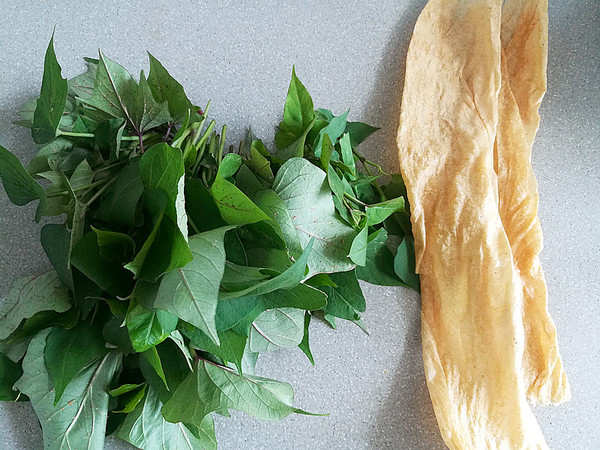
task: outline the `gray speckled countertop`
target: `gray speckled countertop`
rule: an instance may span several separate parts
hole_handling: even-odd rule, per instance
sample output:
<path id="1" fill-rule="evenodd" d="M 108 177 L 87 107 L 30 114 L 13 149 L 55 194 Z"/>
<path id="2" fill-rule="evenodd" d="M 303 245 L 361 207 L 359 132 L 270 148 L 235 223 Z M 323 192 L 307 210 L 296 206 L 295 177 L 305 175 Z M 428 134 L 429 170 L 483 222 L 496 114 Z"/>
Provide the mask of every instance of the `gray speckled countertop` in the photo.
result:
<path id="1" fill-rule="evenodd" d="M 226 1 L 63 2 L 1 0 L 0 25 L 0 143 L 28 161 L 34 150 L 27 130 L 11 125 L 21 104 L 39 92 L 44 52 L 54 25 L 56 51 L 65 75 L 70 77 L 85 68 L 81 56 L 94 56 L 98 48 L 134 72 L 147 67 L 146 50 L 151 51 L 185 87 L 190 97 L 200 104 L 212 98 L 212 115 L 229 126 L 229 142 L 237 142 L 248 125 L 267 142 L 271 143 L 283 106 L 292 63 L 318 105 L 339 113 L 351 106 L 350 118 L 380 126 L 382 130 L 364 144 L 366 152 L 389 169 L 396 169 L 395 138 L 404 57 L 413 26 L 425 0 L 363 1 Z M 598 448 L 600 373 L 600 260 L 600 201 L 600 6 L 597 0 L 551 1 L 548 91 L 541 110 L 542 124 L 534 149 L 534 166 L 539 182 L 541 219 L 545 235 L 545 248 L 541 256 L 550 292 L 550 308 L 557 325 L 562 355 L 572 385 L 573 401 L 558 408 L 535 408 L 535 412 L 551 448 Z M 369 309 L 364 316 L 370 337 L 349 323 L 341 323 L 337 331 L 315 322 L 310 338 L 317 365 L 313 368 L 299 350 L 275 352 L 261 358 L 258 369 L 262 374 L 294 384 L 297 405 L 306 410 L 332 413 L 329 417 L 291 416 L 280 422 L 262 422 L 240 413 L 216 420 L 220 449 L 362 449 L 369 448 L 432 449 L 443 448 L 424 381 L 419 334 L 419 297 L 406 290 L 364 285 Z M 48 265 L 38 240 L 39 226 L 33 222 L 33 206 L 15 208 L 0 189 L 0 296 L 6 295 L 13 280 L 19 275 L 36 273 Z M 0 408 L 0 449 L 42 449 L 41 432 L 30 405 L 1 403 Z M 132 448 L 109 438 L 106 449 Z"/>

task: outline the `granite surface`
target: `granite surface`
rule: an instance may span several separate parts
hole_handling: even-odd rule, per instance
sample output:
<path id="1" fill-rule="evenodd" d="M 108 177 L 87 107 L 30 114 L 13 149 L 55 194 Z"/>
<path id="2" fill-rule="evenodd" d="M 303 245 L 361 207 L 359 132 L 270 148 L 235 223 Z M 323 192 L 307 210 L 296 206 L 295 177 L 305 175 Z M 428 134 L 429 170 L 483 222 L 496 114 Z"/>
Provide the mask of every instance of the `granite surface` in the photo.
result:
<path id="1" fill-rule="evenodd" d="M 229 126 L 229 142 L 237 142 L 248 125 L 268 143 L 273 141 L 274 127 L 280 118 L 293 63 L 317 105 L 328 108 L 338 115 L 350 106 L 350 118 L 381 126 L 381 131 L 363 144 L 365 152 L 391 170 L 397 169 L 394 144 L 404 67 L 404 57 L 415 20 L 426 1 L 211 1 L 100 1 L 94 2 L 0 1 L 0 8 L 0 144 L 15 151 L 24 162 L 32 157 L 33 147 L 28 131 L 10 124 L 22 104 L 39 91 L 44 52 L 52 30 L 56 26 L 55 48 L 65 76 L 72 76 L 85 69 L 81 56 L 94 56 L 98 48 L 134 72 L 147 67 L 146 50 L 152 52 L 185 87 L 191 99 L 200 104 L 211 98 L 213 117 Z M 545 235 L 545 248 L 541 255 L 550 293 L 550 308 L 558 328 L 561 351 L 571 384 L 574 400 L 558 408 L 538 407 L 534 410 L 551 448 L 598 448 L 600 373 L 600 261 L 600 201 L 600 69 L 600 6 L 597 0 L 551 1 L 548 92 L 541 109 L 541 127 L 534 149 L 534 166 L 538 178 L 541 203 L 539 213 Z M 279 422 L 264 422 L 234 412 L 231 418 L 216 418 L 217 436 L 221 449 L 363 449 L 368 448 L 443 449 L 424 380 L 419 334 L 419 297 L 407 290 L 364 285 L 368 307 L 364 319 L 370 331 L 369 337 L 352 324 L 341 323 L 337 331 L 315 322 L 310 335 L 317 366 L 313 368 L 299 350 L 274 352 L 259 360 L 259 373 L 294 384 L 297 406 L 310 411 L 332 413 L 327 417 L 291 416 Z M 5 295 L 16 276 L 35 273 L 49 266 L 38 240 L 40 226 L 33 221 L 34 206 L 14 207 L 0 189 L 0 297 Z M 0 449 L 42 449 L 41 432 L 30 405 L 4 403 L 0 405 Z M 132 448 L 109 437 L 106 449 Z"/>

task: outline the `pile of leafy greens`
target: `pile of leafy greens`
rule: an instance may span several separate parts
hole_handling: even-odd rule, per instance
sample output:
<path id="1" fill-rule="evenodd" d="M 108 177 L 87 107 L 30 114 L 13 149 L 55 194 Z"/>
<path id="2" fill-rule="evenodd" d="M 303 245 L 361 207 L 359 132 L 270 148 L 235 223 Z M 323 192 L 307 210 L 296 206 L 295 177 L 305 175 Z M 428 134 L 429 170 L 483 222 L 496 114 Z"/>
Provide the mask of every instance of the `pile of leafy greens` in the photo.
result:
<path id="1" fill-rule="evenodd" d="M 123 67 L 100 54 L 98 59 L 87 59 L 87 72 L 64 80 L 51 42 L 47 50 L 40 96 L 25 105 L 20 123 L 31 128 L 33 140 L 40 147 L 26 169 L 13 154 L 0 146 L 0 176 L 9 199 L 19 206 L 38 199 L 36 221 L 45 216 L 67 217 L 64 223 L 46 223 L 41 230 L 41 243 L 53 268 L 45 273 L 18 279 L 0 306 L 0 400 L 30 400 L 40 421 L 46 448 L 102 448 L 105 435 L 113 434 L 139 448 L 216 448 L 212 412 L 227 416 L 231 408 L 271 421 L 304 411 L 294 407 L 291 385 L 253 374 L 259 353 L 298 346 L 314 364 L 309 345 L 309 323 L 315 314 L 335 327 L 336 317 L 362 325 L 360 314 L 366 309 L 358 278 L 379 285 L 418 287 L 404 186 L 399 176 L 386 177 L 387 185 L 380 184 L 383 171 L 355 150 L 376 128 L 313 107 L 311 96 L 293 72 L 281 123 L 274 139 L 278 152 L 272 153 L 250 131 L 238 147 L 224 154 L 226 126 L 219 135 L 204 111 L 191 103 L 180 85 L 151 54 L 149 74 L 136 81 Z"/>

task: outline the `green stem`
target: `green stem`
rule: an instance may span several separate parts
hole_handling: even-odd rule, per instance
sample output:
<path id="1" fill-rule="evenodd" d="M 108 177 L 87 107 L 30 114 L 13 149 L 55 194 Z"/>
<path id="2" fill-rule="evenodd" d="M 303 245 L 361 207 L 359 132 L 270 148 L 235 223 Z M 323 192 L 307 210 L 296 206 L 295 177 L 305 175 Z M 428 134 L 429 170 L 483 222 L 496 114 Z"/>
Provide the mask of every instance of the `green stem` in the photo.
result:
<path id="1" fill-rule="evenodd" d="M 205 143 L 204 143 L 198 147 L 198 151 L 196 156 L 196 160 L 192 169 L 192 177 L 196 177 L 199 165 L 204 155 L 205 147 Z"/>
<path id="2" fill-rule="evenodd" d="M 73 189 L 73 192 L 79 192 L 77 191 L 87 190 L 103 184 L 105 183 L 105 179 L 97 181 Z M 71 192 L 67 191 L 60 191 L 58 192 L 52 193 L 47 195 L 47 197 L 58 197 L 63 195 L 67 195 Z"/>
<path id="3" fill-rule="evenodd" d="M 56 134 L 59 136 L 73 137 L 82 138 L 93 138 L 96 136 L 92 133 L 81 133 L 71 132 L 65 131 L 58 129 Z M 137 136 L 123 136 L 120 140 L 129 141 L 136 141 L 140 138 Z M 148 138 L 151 134 L 142 135 L 142 139 Z"/>
<path id="4" fill-rule="evenodd" d="M 79 133 L 63 131 L 59 129 L 57 131 L 57 136 L 77 137 L 84 138 L 93 138 L 96 136 L 92 133 Z"/>
<path id="5" fill-rule="evenodd" d="M 346 192 L 344 192 L 344 197 L 348 198 L 350 200 L 355 203 L 365 207 L 368 207 L 369 205 L 359 200 Z"/>
<path id="6" fill-rule="evenodd" d="M 123 160 L 125 161 L 120 161 L 106 166 L 96 170 L 94 173 L 94 175 L 95 175 L 102 172 L 106 170 L 109 170 L 115 167 L 117 167 L 124 164 L 128 162 L 127 160 Z"/>
<path id="7" fill-rule="evenodd" d="M 213 120 L 212 120 L 205 132 L 204 132 L 199 140 L 193 144 L 197 147 L 197 148 L 205 142 L 207 141 L 215 127 L 217 121 Z"/>
<path id="8" fill-rule="evenodd" d="M 357 150 L 353 149 L 354 154 L 359 160 L 362 164 L 368 176 L 373 176 L 372 172 L 368 166 L 368 164 L 374 164 L 369 161 L 361 154 Z M 382 201 L 388 200 L 376 179 L 372 183 L 380 196 Z"/>
<path id="9" fill-rule="evenodd" d="M 89 207 L 109 186 L 114 182 L 117 180 L 118 176 L 116 175 L 107 182 L 95 193 L 93 197 L 92 197 L 85 203 L 85 207 Z"/>
<path id="10" fill-rule="evenodd" d="M 219 166 L 221 162 L 223 157 L 223 153 L 225 142 L 227 129 L 227 125 L 223 125 L 220 139 L 220 143 L 217 158 L 217 166 Z"/>
<path id="11" fill-rule="evenodd" d="M 193 221 L 189 214 L 187 214 L 187 217 L 189 225 L 191 226 L 194 231 L 195 234 L 201 233 L 200 232 L 199 230 Z"/>

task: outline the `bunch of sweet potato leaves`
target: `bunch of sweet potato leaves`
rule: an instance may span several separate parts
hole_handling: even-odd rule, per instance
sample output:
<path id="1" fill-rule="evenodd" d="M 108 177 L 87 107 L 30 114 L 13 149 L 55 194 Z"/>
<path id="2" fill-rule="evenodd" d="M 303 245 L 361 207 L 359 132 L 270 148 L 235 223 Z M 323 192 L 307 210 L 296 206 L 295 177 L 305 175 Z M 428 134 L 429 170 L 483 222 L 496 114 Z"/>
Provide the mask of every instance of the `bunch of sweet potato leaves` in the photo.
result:
<path id="1" fill-rule="evenodd" d="M 51 42 L 46 53 L 41 93 L 24 107 L 22 124 L 31 128 L 34 142 L 40 147 L 26 169 L 13 154 L 0 146 L 0 174 L 8 197 L 19 206 L 39 199 L 36 221 L 45 216 L 67 217 L 65 223 L 46 223 L 41 230 L 41 242 L 53 269 L 38 275 L 18 279 L 0 306 L 0 400 L 30 400 L 40 421 L 46 448 L 102 448 L 105 435 L 112 434 L 140 448 L 216 448 L 212 413 L 227 415 L 230 408 L 240 410 L 259 418 L 273 420 L 304 411 L 295 408 L 290 384 L 253 375 L 258 353 L 298 346 L 314 364 L 309 345 L 309 323 L 315 314 L 335 325 L 335 317 L 358 323 L 366 304 L 357 279 L 381 285 L 418 287 L 404 188 L 400 177 L 387 177 L 388 185 L 379 184 L 383 171 L 358 153 L 355 148 L 377 128 L 314 107 L 310 96 L 293 71 L 282 120 L 274 140 L 279 151 L 272 153 L 250 132 L 237 149 L 224 154 L 226 126 L 218 136 L 205 112 L 192 104 L 179 83 L 150 55 L 150 72 L 136 82 L 123 67 L 103 56 L 87 60 L 88 71 L 72 79 L 63 79 Z"/>

